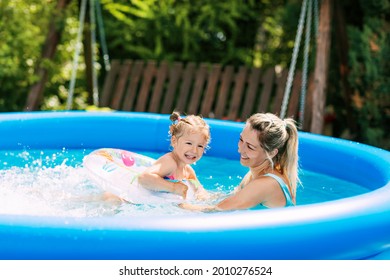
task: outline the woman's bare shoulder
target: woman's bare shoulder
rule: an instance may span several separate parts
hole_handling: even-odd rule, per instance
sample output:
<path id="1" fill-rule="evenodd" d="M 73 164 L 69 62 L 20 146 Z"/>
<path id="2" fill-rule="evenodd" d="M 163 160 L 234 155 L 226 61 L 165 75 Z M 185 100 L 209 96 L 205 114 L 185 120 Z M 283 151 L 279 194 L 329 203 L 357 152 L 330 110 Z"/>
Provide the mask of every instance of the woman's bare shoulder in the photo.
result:
<path id="1" fill-rule="evenodd" d="M 256 178 L 254 178 L 248 182 L 247 183 L 244 187 L 244 189 L 245 189 L 256 192 L 261 192 L 263 193 L 271 191 L 276 187 L 279 187 L 279 183 L 273 178 L 269 176 L 260 176 Z"/>

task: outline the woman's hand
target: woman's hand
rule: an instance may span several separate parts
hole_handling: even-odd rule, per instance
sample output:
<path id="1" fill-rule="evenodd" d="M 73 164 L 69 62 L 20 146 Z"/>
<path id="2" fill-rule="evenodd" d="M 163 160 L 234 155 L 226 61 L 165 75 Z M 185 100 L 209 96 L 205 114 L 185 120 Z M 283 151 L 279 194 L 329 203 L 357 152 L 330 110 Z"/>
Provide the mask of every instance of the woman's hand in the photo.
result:
<path id="1" fill-rule="evenodd" d="M 216 206 L 212 205 L 197 205 L 186 203 L 182 203 L 178 204 L 179 207 L 186 210 L 196 211 L 207 212 L 217 211 L 218 210 Z"/>

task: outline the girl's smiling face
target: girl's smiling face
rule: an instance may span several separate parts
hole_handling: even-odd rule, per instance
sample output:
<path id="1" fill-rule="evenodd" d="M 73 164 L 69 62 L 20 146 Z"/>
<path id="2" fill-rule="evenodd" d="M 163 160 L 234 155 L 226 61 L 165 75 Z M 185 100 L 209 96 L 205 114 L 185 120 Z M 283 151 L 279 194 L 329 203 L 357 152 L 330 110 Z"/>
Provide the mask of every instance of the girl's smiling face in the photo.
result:
<path id="1" fill-rule="evenodd" d="M 179 138 L 172 136 L 171 143 L 172 141 L 173 153 L 177 156 L 179 160 L 186 164 L 190 164 L 194 163 L 200 159 L 203 155 L 207 144 L 207 140 L 206 136 L 202 133 L 198 131 L 190 131 L 185 133 Z"/>
<path id="2" fill-rule="evenodd" d="M 244 166 L 251 168 L 254 168 L 261 165 L 268 157 L 265 151 L 261 146 L 258 139 L 258 132 L 252 129 L 249 124 L 246 124 L 240 136 L 238 144 L 238 151 L 240 154 L 240 163 Z"/>

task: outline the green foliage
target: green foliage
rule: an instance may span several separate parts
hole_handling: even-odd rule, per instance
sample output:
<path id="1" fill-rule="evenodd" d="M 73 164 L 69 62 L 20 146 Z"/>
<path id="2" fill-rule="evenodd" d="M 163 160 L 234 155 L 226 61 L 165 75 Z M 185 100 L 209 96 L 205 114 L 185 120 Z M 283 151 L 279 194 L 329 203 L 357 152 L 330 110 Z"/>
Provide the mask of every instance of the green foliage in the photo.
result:
<path id="1" fill-rule="evenodd" d="M 52 1 L 46 1 L 44 6 L 40 0 L 25 1 L 11 0 L 2 0 L 0 3 L 0 66 L 0 111 L 13 111 L 20 110 L 24 105 L 26 98 L 26 90 L 37 79 L 33 75 L 36 64 L 40 56 L 42 42 L 45 40 L 46 29 L 48 25 L 48 14 Z"/>
<path id="2" fill-rule="evenodd" d="M 78 23 L 77 18 L 78 8 L 76 0 L 65 15 L 59 15 L 55 8 L 57 1 L 47 0 L 0 0 L 0 7 L 0 101 L 0 111 L 20 111 L 24 109 L 28 93 L 32 85 L 37 82 L 36 69 L 42 67 L 48 71 L 49 77 L 45 90 L 45 98 L 42 109 L 60 109 L 66 99 L 67 93 L 63 86 L 69 83 L 70 72 Z M 62 41 L 57 50 L 54 60 L 41 59 L 42 51 L 48 32 L 49 24 L 52 19 L 55 19 L 55 27 L 61 29 L 66 28 L 62 34 Z M 85 100 L 85 82 L 80 78 L 76 92 L 84 92 Z"/>
<path id="3" fill-rule="evenodd" d="M 57 48 L 56 54 L 53 60 L 46 64 L 43 60 L 42 62 L 49 71 L 50 80 L 47 82 L 45 90 L 45 98 L 41 108 L 43 110 L 65 110 L 67 101 L 72 70 L 75 65 L 73 65 L 75 52 L 77 43 L 77 35 L 79 27 L 78 16 L 79 18 L 79 9 L 77 1 L 73 1 L 63 15 L 58 15 L 56 11 L 52 11 L 56 17 L 56 22 L 57 28 L 62 28 L 61 41 Z M 86 90 L 85 67 L 83 50 L 81 47 L 81 52 L 78 59 L 78 63 L 74 93 L 74 109 L 82 109 L 88 106 L 88 93 Z"/>
<path id="4" fill-rule="evenodd" d="M 248 1 L 244 3 L 240 0 L 211 1 L 207 0 L 190 1 L 160 0 L 143 0 L 123 1 L 103 0 L 102 4 L 107 13 L 107 29 L 111 31 L 107 36 L 109 44 L 109 48 L 116 57 L 125 57 L 137 59 L 144 59 L 217 62 L 224 64 L 246 64 L 253 65 L 254 59 L 254 49 L 257 32 L 262 23 L 268 23 L 265 27 L 268 36 L 264 41 L 264 45 L 261 51 L 274 44 L 273 49 L 280 46 L 281 29 L 280 22 L 272 21 L 275 15 L 274 5 L 279 8 L 275 9 L 281 14 L 281 8 L 284 1 L 275 1 L 271 8 L 269 1 Z"/>
<path id="5" fill-rule="evenodd" d="M 354 90 L 354 106 L 358 120 L 359 132 L 358 140 L 373 145 L 390 149 L 390 64 L 389 55 L 390 57 L 390 28 L 383 19 L 376 17 L 365 17 L 362 28 L 354 27 L 350 27 L 348 31 L 351 46 L 349 54 L 350 68 L 351 70 L 349 80 L 350 84 Z M 377 12 L 380 14 L 385 11 Z"/>
<path id="6" fill-rule="evenodd" d="M 365 12 L 365 16 L 370 17 L 374 17 L 376 18 L 388 15 L 390 11 L 390 1 L 388 0 L 374 0 L 376 1 L 368 0 L 359 0 L 360 4 L 362 8 Z"/>
<path id="7" fill-rule="evenodd" d="M 108 52 L 111 58 L 144 59 L 189 61 L 266 67 L 277 65 L 287 68 L 290 63 L 302 0 L 214 0 L 101 0 Z M 43 66 L 48 72 L 48 80 L 45 86 L 44 98 L 41 109 L 46 110 L 65 109 L 76 44 L 77 33 L 79 26 L 79 1 L 72 1 L 64 14 L 58 14 L 55 8 L 57 1 L 49 0 L 0 0 L 0 111 L 18 111 L 23 110 L 29 90 L 37 80 L 36 69 Z M 354 118 L 359 126 L 356 140 L 366 143 L 390 149 L 389 125 L 390 59 L 390 0 L 367 1 L 344 0 L 342 4 L 346 13 L 348 28 L 350 50 L 349 54 L 350 72 L 349 82 L 354 91 Z M 74 98 L 75 109 L 85 109 L 90 103 L 91 96 L 86 90 L 86 81 L 84 55 L 82 49 L 79 60 Z M 61 41 L 53 60 L 45 60 L 41 58 L 50 22 L 54 19 L 57 29 L 63 29 Z M 339 130 L 345 130 L 345 106 L 341 92 L 342 86 L 336 82 L 331 82 L 329 88 L 331 99 L 336 110 L 342 111 L 337 124 L 344 126 Z M 339 65 L 335 64 L 330 69 L 331 81 L 338 81 Z M 95 63 L 95 67 L 100 74 L 99 81 L 103 81 L 102 61 Z M 301 67 L 301 53 L 298 58 L 297 67 Z M 99 56 L 99 45 L 95 50 Z"/>
<path id="8" fill-rule="evenodd" d="M 284 16 L 291 16 L 283 8 L 287 1 L 280 0 L 271 2 L 266 0 L 258 1 L 251 0 L 243 2 L 239 0 L 212 1 L 204 0 L 193 1 L 187 0 L 101 0 L 109 55 L 113 58 L 121 57 L 139 59 L 173 60 L 203 62 L 213 62 L 225 64 L 270 65 L 280 64 L 285 66 L 289 62 L 292 45 L 284 42 L 293 40 L 295 32 L 283 32 Z M 56 1 L 48 0 L 1 0 L 0 5 L 0 38 L 0 111 L 16 111 L 23 110 L 29 90 L 38 79 L 36 69 L 42 67 L 48 71 L 48 80 L 45 86 L 44 99 L 41 109 L 64 109 L 67 97 L 79 24 L 78 20 L 79 12 L 78 1 L 72 1 L 65 14 L 58 14 L 55 8 Z M 57 29 L 63 29 L 61 41 L 57 48 L 55 58 L 50 61 L 41 59 L 42 52 L 50 23 L 54 18 Z M 85 90 L 86 86 L 84 56 L 82 51 L 79 60 L 75 92 L 75 109 L 82 109 L 87 105 L 89 97 Z M 300 7 L 300 1 L 293 0 L 291 6 Z M 259 32 L 262 40 L 258 42 Z M 97 70 L 102 66 L 97 64 Z"/>

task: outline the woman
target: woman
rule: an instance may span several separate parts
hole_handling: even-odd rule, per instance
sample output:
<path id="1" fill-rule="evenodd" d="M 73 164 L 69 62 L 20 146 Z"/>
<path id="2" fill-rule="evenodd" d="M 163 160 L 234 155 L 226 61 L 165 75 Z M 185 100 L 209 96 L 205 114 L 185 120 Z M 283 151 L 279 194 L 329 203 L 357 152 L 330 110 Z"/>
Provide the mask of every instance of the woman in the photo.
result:
<path id="1" fill-rule="evenodd" d="M 250 169 L 232 195 L 215 205 L 193 205 L 184 203 L 179 205 L 182 208 L 190 210 L 207 211 L 217 211 L 247 209 L 261 205 L 268 208 L 291 206 L 295 205 L 296 199 L 296 188 L 299 181 L 298 176 L 298 132 L 294 120 L 290 118 L 283 120 L 273 114 L 267 113 L 258 113 L 251 116 L 247 121 L 245 126 L 240 135 L 238 146 L 238 151 L 240 154 L 240 163 Z"/>

